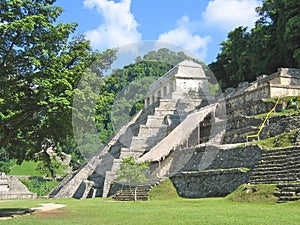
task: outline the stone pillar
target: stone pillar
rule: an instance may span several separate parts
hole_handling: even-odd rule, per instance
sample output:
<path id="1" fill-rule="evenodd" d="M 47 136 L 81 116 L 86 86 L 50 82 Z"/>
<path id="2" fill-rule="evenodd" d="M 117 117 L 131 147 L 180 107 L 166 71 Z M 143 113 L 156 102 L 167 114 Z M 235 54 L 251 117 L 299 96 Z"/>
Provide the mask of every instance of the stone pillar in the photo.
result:
<path id="1" fill-rule="evenodd" d="M 156 102 L 157 100 L 158 102 L 161 97 L 161 90 L 158 90 L 156 93 Z"/>
<path id="2" fill-rule="evenodd" d="M 151 96 L 149 96 L 146 98 L 145 99 L 144 103 L 146 108 L 150 106 L 151 104 Z"/>
<path id="3" fill-rule="evenodd" d="M 167 90 L 167 86 L 164 86 L 163 89 L 163 93 L 162 98 L 165 98 L 166 97 L 168 93 Z"/>

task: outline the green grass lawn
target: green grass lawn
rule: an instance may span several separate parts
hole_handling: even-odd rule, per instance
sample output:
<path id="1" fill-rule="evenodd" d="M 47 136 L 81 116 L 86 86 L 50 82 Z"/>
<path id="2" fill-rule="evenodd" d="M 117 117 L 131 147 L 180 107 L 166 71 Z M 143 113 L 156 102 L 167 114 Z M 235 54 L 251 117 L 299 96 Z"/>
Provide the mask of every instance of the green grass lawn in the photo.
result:
<path id="1" fill-rule="evenodd" d="M 98 224 L 128 224 L 132 225 L 137 224 L 194 224 L 203 224 L 207 225 L 219 224 L 227 225 L 241 224 L 249 225 L 253 224 L 257 225 L 266 224 L 266 225 L 299 224 L 300 220 L 300 201 L 291 203 L 277 204 L 271 193 L 274 193 L 275 185 L 243 185 L 230 195 L 224 198 L 215 198 L 187 199 L 178 197 L 175 189 L 170 180 L 166 180 L 150 191 L 150 201 L 126 202 L 115 201 L 110 198 L 106 199 L 101 198 L 80 200 L 74 199 L 45 199 L 13 200 L 0 202 L 0 213 L 10 211 L 14 209 L 25 209 L 33 207 L 37 207 L 42 203 L 50 203 L 65 204 L 66 207 L 52 211 L 42 212 L 37 212 L 30 215 L 21 216 L 10 220 L 0 221 L 0 224 L 19 224 L 23 225 L 42 224 L 56 225 L 83 224 L 91 225 Z"/>
<path id="2" fill-rule="evenodd" d="M 36 213 L 9 220 L 0 222 L 6 224 L 52 224 L 50 225 L 59 224 L 158 224 L 246 224 L 270 224 L 274 225 L 279 224 L 299 224 L 300 218 L 300 202 L 280 204 L 270 203 L 240 203 L 231 201 L 225 198 L 195 199 L 187 199 L 179 198 L 133 202 L 120 202 L 102 198 L 92 199 L 81 200 L 69 199 L 47 200 L 38 199 L 34 200 L 17 200 L 4 202 L 0 202 L 0 211 L 7 210 L 7 208 L 16 208 L 37 207 L 37 203 L 46 203 L 50 202 L 55 203 L 66 204 L 66 208 L 40 213 Z"/>
<path id="3" fill-rule="evenodd" d="M 36 169 L 37 163 L 33 161 L 25 161 L 20 165 L 15 165 L 12 167 L 10 172 L 9 175 L 16 175 L 33 176 L 44 176 L 37 170 Z"/>

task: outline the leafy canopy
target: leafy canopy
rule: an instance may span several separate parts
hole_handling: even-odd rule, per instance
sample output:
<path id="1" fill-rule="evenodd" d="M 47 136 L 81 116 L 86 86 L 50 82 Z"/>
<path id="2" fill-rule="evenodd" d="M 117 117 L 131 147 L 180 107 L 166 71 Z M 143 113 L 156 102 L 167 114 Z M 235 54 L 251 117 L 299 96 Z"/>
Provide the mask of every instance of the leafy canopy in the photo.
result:
<path id="1" fill-rule="evenodd" d="M 296 0 L 265 0 L 261 7 L 256 8 L 259 15 L 259 17 L 254 28 L 250 31 L 244 27 L 239 27 L 230 32 L 227 39 L 221 43 L 221 51 L 217 57 L 217 61 L 209 65 L 211 69 L 221 84 L 223 89 L 230 86 L 236 87 L 239 82 L 246 81 L 253 82 L 260 74 L 271 74 L 281 67 L 285 67 L 300 68 L 300 62 L 300 1 Z"/>
<path id="2" fill-rule="evenodd" d="M 146 180 L 147 182 L 147 172 L 150 168 L 149 169 L 150 164 L 146 162 L 140 163 L 135 163 L 135 161 L 133 157 L 132 156 L 127 158 L 122 159 L 121 169 L 117 171 L 117 177 L 115 178 L 115 182 L 120 184 L 127 185 L 131 187 L 138 186 L 136 185 L 143 184 Z"/>
<path id="3" fill-rule="evenodd" d="M 84 36 L 78 36 L 70 39 L 70 35 L 74 32 L 77 24 L 60 23 L 56 21 L 63 9 L 53 5 L 54 0 L 6 0 L 0 2 L 0 82 L 1 86 L 0 93 L 0 148 L 4 148 L 8 158 L 16 158 L 19 163 L 36 157 L 36 153 L 46 149 L 50 146 L 70 146 L 74 145 L 72 126 L 72 101 L 76 87 L 82 76 L 95 60 L 99 61 L 92 72 L 101 76 L 101 71 L 108 68 L 115 56 L 115 51 L 111 50 L 101 53 L 92 51 L 89 43 Z M 48 154 L 41 154 L 46 158 Z"/>

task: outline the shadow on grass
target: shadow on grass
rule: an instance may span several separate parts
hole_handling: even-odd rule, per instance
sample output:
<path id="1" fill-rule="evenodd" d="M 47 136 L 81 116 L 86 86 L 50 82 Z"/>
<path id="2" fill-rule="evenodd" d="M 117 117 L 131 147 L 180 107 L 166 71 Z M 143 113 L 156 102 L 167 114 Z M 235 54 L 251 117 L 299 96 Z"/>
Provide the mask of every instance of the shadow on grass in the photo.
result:
<path id="1" fill-rule="evenodd" d="M 9 217 L 17 215 L 22 215 L 31 213 L 35 211 L 35 210 L 28 208 L 3 208 L 1 209 L 0 210 L 0 218 L 3 217 Z"/>

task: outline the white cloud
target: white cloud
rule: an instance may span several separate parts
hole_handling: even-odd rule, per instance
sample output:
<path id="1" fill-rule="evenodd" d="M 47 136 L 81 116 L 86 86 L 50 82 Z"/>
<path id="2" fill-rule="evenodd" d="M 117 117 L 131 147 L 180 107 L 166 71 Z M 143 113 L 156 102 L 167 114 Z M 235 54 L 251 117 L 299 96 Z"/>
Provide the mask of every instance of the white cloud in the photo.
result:
<path id="1" fill-rule="evenodd" d="M 223 30 L 228 31 L 232 30 L 237 27 L 242 26 L 246 26 L 250 28 L 254 26 L 257 19 L 257 14 L 254 9 L 261 4 L 261 0 L 211 0 L 208 5 L 206 9 L 202 14 L 206 25 L 208 26 L 217 27 Z"/>
<path id="2" fill-rule="evenodd" d="M 84 6 L 91 9 L 96 8 L 98 12 L 102 15 L 104 19 L 104 23 L 100 25 L 97 29 L 91 30 L 86 32 L 87 37 L 91 42 L 92 46 L 95 48 L 104 48 L 117 47 L 136 42 L 141 41 L 141 34 L 137 30 L 138 24 L 133 15 L 130 11 L 131 0 L 121 0 L 120 2 L 116 2 L 108 0 L 84 0 Z"/>
<path id="3" fill-rule="evenodd" d="M 158 39 L 158 41 L 172 44 L 177 45 L 184 49 L 189 51 L 195 54 L 201 59 L 203 60 L 206 56 L 207 52 L 207 45 L 209 42 L 211 38 L 207 36 L 203 38 L 198 35 L 194 34 L 189 25 L 189 17 L 185 16 L 183 16 L 177 21 L 177 25 L 176 29 L 174 29 L 160 35 Z"/>

